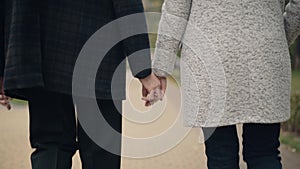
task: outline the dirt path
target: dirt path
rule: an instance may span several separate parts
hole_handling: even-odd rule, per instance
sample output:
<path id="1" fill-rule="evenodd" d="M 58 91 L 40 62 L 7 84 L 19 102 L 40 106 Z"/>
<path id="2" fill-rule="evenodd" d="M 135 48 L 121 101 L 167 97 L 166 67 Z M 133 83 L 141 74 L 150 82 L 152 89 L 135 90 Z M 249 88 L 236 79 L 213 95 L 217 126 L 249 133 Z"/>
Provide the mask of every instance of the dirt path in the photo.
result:
<path id="1" fill-rule="evenodd" d="M 0 107 L 0 169 L 30 169 L 30 163 L 29 159 L 31 151 L 28 139 L 29 138 L 28 129 L 28 117 L 27 106 L 14 105 L 13 110 L 9 112 Z M 134 159 L 122 158 L 122 169 L 201 169 L 205 169 L 206 159 L 204 155 L 204 146 L 198 142 L 200 133 L 200 129 L 193 129 L 183 141 L 174 148 L 168 152 L 155 157 L 143 159 Z M 170 85 L 167 95 L 168 95 L 168 103 L 166 105 L 162 115 L 158 116 L 159 118 L 152 122 L 146 125 L 137 123 L 130 121 L 133 114 L 127 113 L 134 111 L 133 106 L 136 112 L 145 111 L 147 110 L 139 100 L 140 98 L 140 88 L 138 85 L 137 81 L 133 81 L 129 86 L 131 92 L 127 93 L 131 101 L 124 102 L 124 108 L 125 116 L 130 119 L 124 119 L 124 134 L 133 137 L 147 137 L 159 134 L 168 128 L 174 121 L 180 106 L 180 95 L 177 91 L 175 85 Z M 289 151 L 284 145 L 281 148 L 284 166 L 285 169 L 298 169 L 300 165 L 300 155 Z M 74 165 L 73 169 L 81 169 L 78 154 L 74 158 Z M 163 111 L 159 107 L 165 104 L 164 102 L 151 109 L 149 113 L 154 113 L 158 111 Z M 245 169 L 245 164 L 241 162 L 242 169 Z"/>

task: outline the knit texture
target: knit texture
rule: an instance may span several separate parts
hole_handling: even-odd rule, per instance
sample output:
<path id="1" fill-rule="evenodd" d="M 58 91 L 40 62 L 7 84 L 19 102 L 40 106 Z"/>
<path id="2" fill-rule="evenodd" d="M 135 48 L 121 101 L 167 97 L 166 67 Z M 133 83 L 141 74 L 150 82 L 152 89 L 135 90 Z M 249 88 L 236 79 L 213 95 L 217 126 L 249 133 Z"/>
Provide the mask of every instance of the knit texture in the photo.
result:
<path id="1" fill-rule="evenodd" d="M 154 73 L 159 76 L 167 76 L 172 74 L 177 53 L 181 45 L 181 76 L 182 98 L 182 112 L 186 117 L 186 125 L 197 127 L 212 127 L 229 125 L 241 123 L 272 123 L 286 121 L 290 116 L 290 90 L 291 72 L 290 57 L 288 47 L 300 33 L 300 0 L 291 0 L 284 10 L 284 0 L 212 0 L 208 1 L 196 0 L 165 0 L 162 9 L 162 15 L 159 28 L 155 54 L 153 62 Z"/>

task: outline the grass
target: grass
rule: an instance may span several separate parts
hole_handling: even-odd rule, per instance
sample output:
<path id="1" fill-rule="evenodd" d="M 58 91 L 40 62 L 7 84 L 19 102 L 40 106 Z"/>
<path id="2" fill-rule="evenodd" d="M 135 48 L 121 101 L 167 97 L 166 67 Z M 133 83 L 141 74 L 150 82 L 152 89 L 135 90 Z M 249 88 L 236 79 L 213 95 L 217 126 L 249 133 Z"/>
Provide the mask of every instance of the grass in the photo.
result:
<path id="1" fill-rule="evenodd" d="M 23 100 L 15 99 L 13 99 L 12 102 L 14 105 L 23 105 L 27 104 L 27 102 Z"/>
<path id="2" fill-rule="evenodd" d="M 280 139 L 281 143 L 282 143 L 286 145 L 290 148 L 291 148 L 293 152 L 297 152 L 300 153 L 300 138 L 295 134 L 288 132 L 282 132 L 282 135 L 281 133 Z"/>
<path id="3" fill-rule="evenodd" d="M 286 145 L 292 149 L 292 151 L 294 151 L 300 153 L 300 136 L 294 133 L 290 132 L 282 132 L 280 139 L 281 143 L 285 144 Z M 291 90 L 291 94 L 300 93 L 300 70 L 296 70 L 298 71 L 293 71 L 292 74 Z"/>
<path id="4" fill-rule="evenodd" d="M 292 93 L 300 93 L 300 70 L 296 70 L 298 71 L 293 71 L 292 74 L 292 82 L 291 87 Z"/>

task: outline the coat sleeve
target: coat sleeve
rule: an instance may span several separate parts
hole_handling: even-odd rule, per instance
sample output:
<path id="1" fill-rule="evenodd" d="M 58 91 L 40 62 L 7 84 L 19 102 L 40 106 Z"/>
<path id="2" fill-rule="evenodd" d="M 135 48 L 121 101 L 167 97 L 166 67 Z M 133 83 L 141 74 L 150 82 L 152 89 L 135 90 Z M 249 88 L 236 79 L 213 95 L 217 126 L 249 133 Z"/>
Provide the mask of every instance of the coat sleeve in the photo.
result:
<path id="1" fill-rule="evenodd" d="M 291 45 L 300 34 L 300 0 L 290 0 L 285 9 L 284 15 L 284 19 L 286 34 L 289 46 L 290 45 Z"/>
<path id="2" fill-rule="evenodd" d="M 158 35 L 156 43 L 156 47 L 154 55 L 153 66 L 153 71 L 156 75 L 165 77 L 172 74 L 178 51 L 180 43 L 185 31 L 187 23 L 189 17 L 192 0 L 165 0 L 162 9 L 162 14 L 161 19 L 159 25 Z"/>
<path id="3" fill-rule="evenodd" d="M 134 53 L 135 53 L 134 57 L 128 57 L 129 66 L 130 66 L 133 76 L 140 79 L 144 78 L 151 74 L 151 54 L 150 50 L 142 50 L 145 49 L 150 49 L 148 33 L 143 34 L 135 35 L 125 39 L 122 41 L 125 52 L 127 56 L 129 56 Z M 138 13 L 142 13 L 144 12 L 144 8 L 142 2 L 142 0 L 113 0 L 113 3 L 116 17 L 118 18 L 129 15 Z M 140 25 L 147 33 L 147 28 L 146 19 L 144 15 L 138 15 L 144 17 L 139 18 L 136 24 Z M 127 32 L 127 30 L 124 30 L 120 29 L 120 33 L 123 34 Z M 137 52 L 141 50 L 146 51 L 144 52 Z M 126 25 L 130 26 L 130 23 L 126 23 Z"/>
<path id="4" fill-rule="evenodd" d="M 0 13 L 1 11 L 0 20 L 0 77 L 3 77 L 4 73 L 5 60 L 4 57 L 4 1 L 1 1 L 0 4 Z"/>

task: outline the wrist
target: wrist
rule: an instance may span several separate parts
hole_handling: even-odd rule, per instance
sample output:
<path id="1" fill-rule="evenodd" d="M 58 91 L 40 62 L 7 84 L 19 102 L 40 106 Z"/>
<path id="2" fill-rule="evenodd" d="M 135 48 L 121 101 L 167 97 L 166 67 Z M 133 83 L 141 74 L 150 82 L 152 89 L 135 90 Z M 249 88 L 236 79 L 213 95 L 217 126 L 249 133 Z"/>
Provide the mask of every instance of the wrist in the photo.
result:
<path id="1" fill-rule="evenodd" d="M 165 78 L 171 75 L 165 71 L 157 69 L 153 69 L 153 73 L 158 77 L 165 77 Z"/>
<path id="2" fill-rule="evenodd" d="M 143 78 L 139 78 L 139 79 L 142 83 L 147 81 L 151 78 L 152 74 L 149 75 Z"/>
<path id="3" fill-rule="evenodd" d="M 133 77 L 135 77 L 139 79 L 143 79 L 149 77 L 150 74 L 151 76 L 152 70 L 150 69 L 146 69 L 138 73 Z"/>

